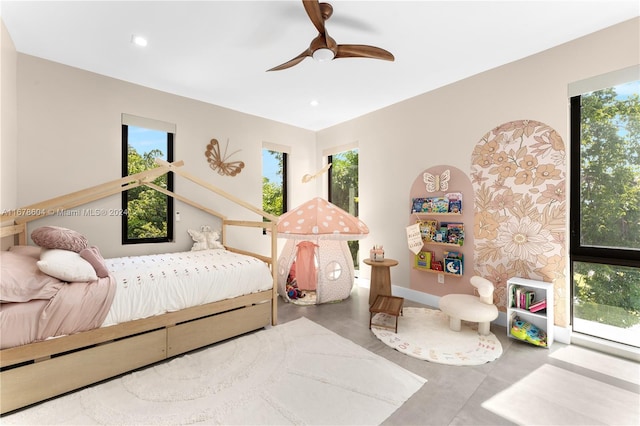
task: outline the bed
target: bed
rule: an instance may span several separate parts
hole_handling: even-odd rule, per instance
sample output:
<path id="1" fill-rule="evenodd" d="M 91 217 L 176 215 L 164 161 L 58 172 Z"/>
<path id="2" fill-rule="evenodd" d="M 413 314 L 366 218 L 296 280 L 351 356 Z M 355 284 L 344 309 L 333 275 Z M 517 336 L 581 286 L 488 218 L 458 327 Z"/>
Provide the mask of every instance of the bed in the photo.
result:
<path id="1" fill-rule="evenodd" d="M 177 355 L 277 323 L 276 253 L 277 245 L 275 226 L 276 218 L 180 169 L 182 162 L 168 163 L 159 161 L 159 168 L 26 207 L 32 211 L 53 211 L 75 207 L 138 185 L 154 186 L 150 181 L 160 174 L 171 171 L 224 197 L 262 216 L 268 221 L 231 220 L 196 203 L 161 188 L 157 189 L 220 218 L 222 222 L 222 249 L 206 250 L 180 253 L 104 259 L 109 275 L 105 280 L 116 288 L 105 315 L 100 318 L 100 326 L 29 343 L 19 340 L 0 351 L 0 410 L 3 414 Z M 226 236 L 232 227 L 253 227 L 266 228 L 271 231 L 271 254 L 263 255 L 233 248 L 226 244 Z M 27 241 L 27 223 L 39 217 L 11 216 L 4 214 L 0 231 L 4 248 L 18 252 L 28 250 Z M 218 285 L 205 285 L 197 292 L 192 286 L 204 281 L 198 277 L 207 275 L 206 282 L 210 281 L 207 269 L 217 269 L 213 265 L 225 265 L 218 268 L 223 271 Z M 158 276 L 176 274 L 179 268 L 183 275 L 177 280 L 187 286 L 179 289 L 160 280 Z M 153 304 L 139 298 L 153 291 L 157 289 Z M 229 269 L 231 265 L 243 264 L 254 272 L 246 272 L 247 268 Z M 33 310 L 38 311 L 43 306 L 35 306 Z"/>

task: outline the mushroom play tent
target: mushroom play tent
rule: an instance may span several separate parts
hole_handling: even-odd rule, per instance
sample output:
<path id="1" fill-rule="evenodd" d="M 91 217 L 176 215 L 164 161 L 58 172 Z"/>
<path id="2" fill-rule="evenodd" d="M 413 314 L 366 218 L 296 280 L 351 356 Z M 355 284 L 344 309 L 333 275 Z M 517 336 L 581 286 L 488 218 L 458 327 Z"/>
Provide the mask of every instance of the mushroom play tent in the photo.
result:
<path id="1" fill-rule="evenodd" d="M 279 237 L 288 239 L 278 260 L 278 292 L 284 300 L 299 304 L 317 304 L 342 300 L 348 298 L 353 288 L 355 276 L 353 262 L 347 241 L 362 238 L 368 234 L 368 228 L 362 221 L 324 199 L 317 197 L 280 216 L 277 228 Z"/>

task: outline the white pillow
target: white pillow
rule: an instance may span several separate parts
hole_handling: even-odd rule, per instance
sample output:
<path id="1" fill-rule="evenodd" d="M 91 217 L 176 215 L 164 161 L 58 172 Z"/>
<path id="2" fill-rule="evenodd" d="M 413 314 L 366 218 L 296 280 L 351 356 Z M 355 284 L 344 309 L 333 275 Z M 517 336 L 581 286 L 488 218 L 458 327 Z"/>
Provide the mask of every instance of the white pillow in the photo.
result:
<path id="1" fill-rule="evenodd" d="M 37 263 L 38 268 L 44 273 L 64 281 L 71 282 L 81 282 L 94 281 L 98 279 L 96 272 L 92 265 L 80 256 L 80 254 L 70 250 L 54 249 L 42 249 L 40 259 Z"/>
<path id="2" fill-rule="evenodd" d="M 201 231 L 198 231 L 190 229 L 188 231 L 194 242 L 191 250 L 195 251 L 211 249 L 224 249 L 224 247 L 219 241 L 219 233 L 215 231 L 211 230 L 210 226 L 203 225 L 201 227 Z"/>

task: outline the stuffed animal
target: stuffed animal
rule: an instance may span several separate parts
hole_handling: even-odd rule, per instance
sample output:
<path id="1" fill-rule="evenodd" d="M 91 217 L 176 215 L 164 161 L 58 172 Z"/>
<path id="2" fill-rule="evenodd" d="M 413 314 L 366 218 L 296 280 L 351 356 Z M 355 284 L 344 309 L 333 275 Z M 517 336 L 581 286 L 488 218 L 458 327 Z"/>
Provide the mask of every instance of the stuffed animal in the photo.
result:
<path id="1" fill-rule="evenodd" d="M 206 240 L 204 234 L 201 233 L 197 231 L 189 229 L 188 231 L 189 235 L 193 238 L 194 243 L 191 250 L 194 251 L 205 250 L 207 249 L 207 245 Z"/>
<path id="2" fill-rule="evenodd" d="M 194 251 L 212 249 L 222 249 L 225 247 L 218 241 L 220 237 L 218 232 L 212 230 L 208 225 L 202 225 L 199 232 L 191 229 L 188 230 L 189 235 L 191 236 L 194 242 L 191 250 Z"/>
<path id="3" fill-rule="evenodd" d="M 523 321 L 519 317 L 515 317 L 510 331 L 513 336 L 521 340 L 523 340 L 538 346 L 547 347 L 547 337 L 545 332 L 534 325 L 530 323 Z"/>

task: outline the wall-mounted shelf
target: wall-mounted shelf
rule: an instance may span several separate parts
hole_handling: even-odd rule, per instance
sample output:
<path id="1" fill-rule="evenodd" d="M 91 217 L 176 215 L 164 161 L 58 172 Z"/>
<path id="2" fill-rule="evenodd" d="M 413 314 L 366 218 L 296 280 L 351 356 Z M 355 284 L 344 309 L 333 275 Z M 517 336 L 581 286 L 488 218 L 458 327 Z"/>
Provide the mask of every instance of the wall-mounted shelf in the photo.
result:
<path id="1" fill-rule="evenodd" d="M 462 192 L 443 192 L 426 196 L 411 197 L 411 215 L 410 222 L 419 224 L 423 245 L 421 251 L 415 255 L 414 266 L 417 270 L 427 272 L 461 277 L 464 272 L 464 260 L 462 249 L 464 242 L 464 226 L 462 198 Z M 439 269 L 433 269 L 434 262 L 441 266 Z"/>
<path id="2" fill-rule="evenodd" d="M 423 268 L 414 267 L 412 268 L 418 271 L 435 274 L 441 274 L 454 277 L 460 277 L 463 275 L 459 274 L 454 274 L 443 271 Z"/>
<path id="3" fill-rule="evenodd" d="M 441 213 L 417 212 L 412 213 L 420 217 L 421 217 L 440 216 L 445 216 L 460 217 L 463 215 L 460 213 Z"/>
<path id="4" fill-rule="evenodd" d="M 446 246 L 452 248 L 458 248 L 462 247 L 458 244 L 453 243 L 449 243 L 430 241 L 424 242 L 425 245 L 435 245 Z"/>

